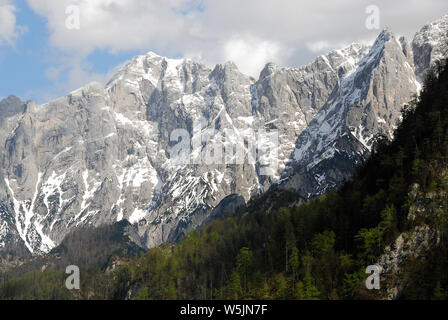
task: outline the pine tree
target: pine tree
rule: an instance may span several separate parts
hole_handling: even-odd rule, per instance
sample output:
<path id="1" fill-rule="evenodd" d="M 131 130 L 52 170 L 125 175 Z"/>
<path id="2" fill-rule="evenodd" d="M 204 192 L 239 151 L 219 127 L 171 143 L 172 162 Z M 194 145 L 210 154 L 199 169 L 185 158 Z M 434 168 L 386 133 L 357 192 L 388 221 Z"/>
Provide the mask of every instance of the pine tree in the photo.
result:
<path id="1" fill-rule="evenodd" d="M 243 291 L 245 295 L 247 291 L 247 285 L 249 274 L 251 273 L 253 266 L 253 255 L 252 251 L 248 248 L 246 247 L 242 247 L 244 248 L 241 248 L 239 253 L 237 257 L 237 269 L 241 278 L 242 278 L 243 282 Z"/>
<path id="2" fill-rule="evenodd" d="M 303 280 L 303 296 L 304 300 L 319 300 L 320 293 L 318 289 L 314 284 L 314 280 L 310 272 L 307 272 Z"/>
<path id="3" fill-rule="evenodd" d="M 443 289 L 440 282 L 437 282 L 437 284 L 436 288 L 435 288 L 433 293 L 432 300 L 446 300 L 448 299 L 448 295 L 446 290 Z"/>
<path id="4" fill-rule="evenodd" d="M 238 300 L 238 298 L 242 296 L 242 291 L 240 277 L 238 273 L 234 271 L 231 275 L 229 283 L 227 287 L 227 296 L 231 299 Z"/>
<path id="5" fill-rule="evenodd" d="M 299 253 L 298 249 L 294 246 L 292 249 L 291 254 L 289 260 L 290 260 L 289 264 L 292 270 L 293 276 L 293 291 L 294 289 L 296 275 L 298 271 L 300 266 Z"/>

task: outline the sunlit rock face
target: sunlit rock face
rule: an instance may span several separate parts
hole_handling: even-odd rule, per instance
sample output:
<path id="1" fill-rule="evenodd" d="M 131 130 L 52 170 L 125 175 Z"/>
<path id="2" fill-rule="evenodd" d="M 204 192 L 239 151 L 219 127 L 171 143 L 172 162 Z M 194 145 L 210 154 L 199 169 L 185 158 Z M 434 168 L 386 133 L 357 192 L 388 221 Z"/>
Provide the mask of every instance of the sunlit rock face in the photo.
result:
<path id="1" fill-rule="evenodd" d="M 368 156 L 376 135 L 381 132 L 391 138 L 394 129 L 401 118 L 401 108 L 419 91 L 420 83 L 431 63 L 440 58 L 444 43 L 439 35 L 446 34 L 448 17 L 444 17 L 422 29 L 411 44 L 405 38 L 397 39 L 390 30 L 383 30 L 372 46 L 354 44 L 319 57 L 311 64 L 298 68 L 284 68 L 268 63 L 257 80 L 242 74 L 234 63 L 228 62 L 211 68 L 190 60 L 173 60 L 151 53 L 133 58 L 105 86 L 92 83 L 59 99 L 40 106 L 11 97 L 0 102 L 0 171 L 0 250 L 17 245 L 34 254 L 43 254 L 59 244 L 68 232 L 80 226 L 113 223 L 125 219 L 138 225 L 138 233 L 147 248 L 178 239 L 181 235 L 202 225 L 218 205 L 220 212 L 227 212 L 224 205 L 244 202 L 272 187 L 292 188 L 308 199 L 324 193 L 351 176 L 354 166 Z M 190 137 L 188 162 L 176 163 L 173 153 L 180 140 L 175 134 L 181 129 Z M 213 151 L 215 161 L 207 162 L 203 154 L 208 154 L 210 145 L 222 150 L 222 155 Z M 236 161 L 236 149 L 241 149 L 246 161 Z M 232 148 L 234 155 L 226 158 L 226 148 Z M 255 147 L 247 141 L 248 137 L 255 137 Z M 254 161 L 248 160 L 255 148 Z"/>

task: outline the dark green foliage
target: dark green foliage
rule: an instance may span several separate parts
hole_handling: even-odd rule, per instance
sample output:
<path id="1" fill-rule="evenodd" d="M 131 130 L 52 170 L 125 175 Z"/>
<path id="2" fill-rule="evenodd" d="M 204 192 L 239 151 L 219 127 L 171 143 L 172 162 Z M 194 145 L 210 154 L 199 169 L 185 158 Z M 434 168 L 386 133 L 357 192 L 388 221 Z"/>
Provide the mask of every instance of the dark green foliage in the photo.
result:
<path id="1" fill-rule="evenodd" d="M 38 271 L 29 273 L 16 280 L 4 283 L 1 287 L 0 292 L 0 299 L 12 299 L 23 300 L 36 299 L 36 298 L 44 300 L 67 300 L 76 298 L 72 294 L 65 286 L 65 280 L 66 276 L 64 272 L 50 271 L 40 273 Z"/>

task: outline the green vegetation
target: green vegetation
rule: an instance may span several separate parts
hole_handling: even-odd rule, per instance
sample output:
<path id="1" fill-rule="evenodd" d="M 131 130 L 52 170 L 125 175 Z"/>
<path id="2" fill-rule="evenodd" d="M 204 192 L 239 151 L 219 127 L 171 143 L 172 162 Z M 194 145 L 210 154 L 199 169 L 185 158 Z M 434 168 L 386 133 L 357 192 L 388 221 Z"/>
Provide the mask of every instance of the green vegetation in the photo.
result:
<path id="1" fill-rule="evenodd" d="M 400 233 L 413 229 L 416 225 L 426 224 L 441 231 L 440 241 L 426 258 L 415 263 L 407 269 L 411 281 L 404 291 L 402 297 L 412 299 L 446 299 L 448 295 L 448 221 L 446 211 L 412 220 L 407 218 L 413 202 L 409 194 L 411 184 L 418 183 L 422 193 L 444 195 L 448 190 L 447 169 L 448 149 L 448 70 L 444 63 L 435 67 L 429 76 L 419 99 L 415 99 L 403 112 L 403 121 L 396 131 L 393 143 L 380 136 L 369 160 L 358 168 L 352 181 L 346 183 L 339 189 L 295 208 L 282 208 L 268 213 L 264 210 L 242 213 L 217 221 L 200 231 L 192 232 L 177 245 L 169 244 L 151 250 L 125 262 L 114 271 L 88 269 L 81 272 L 81 291 L 73 294 L 64 289 L 63 274 L 52 271 L 36 272 L 4 283 L 0 288 L 0 299 L 36 298 L 125 299 L 129 292 L 134 299 L 369 299 L 378 297 L 363 286 L 366 277 L 365 267 L 376 262 L 386 246 L 392 243 Z M 435 203 L 429 202 L 424 205 L 430 207 Z M 262 203 L 253 207 L 263 207 Z"/>

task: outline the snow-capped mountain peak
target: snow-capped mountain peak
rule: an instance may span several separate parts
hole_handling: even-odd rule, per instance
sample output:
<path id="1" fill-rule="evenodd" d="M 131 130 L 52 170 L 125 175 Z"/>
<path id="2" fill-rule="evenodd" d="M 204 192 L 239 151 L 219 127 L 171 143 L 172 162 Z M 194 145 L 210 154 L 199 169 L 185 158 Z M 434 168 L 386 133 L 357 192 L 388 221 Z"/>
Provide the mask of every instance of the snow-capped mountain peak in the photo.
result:
<path id="1" fill-rule="evenodd" d="M 415 65 L 418 78 L 421 82 L 423 80 L 429 67 L 433 61 L 436 61 L 446 56 L 448 49 L 448 14 L 447 14 L 433 22 L 427 24 L 418 32 L 416 34 L 412 42 L 412 47 L 415 57 Z"/>
<path id="2" fill-rule="evenodd" d="M 169 59 L 151 52 L 134 58 L 122 67 L 104 87 L 97 83 L 92 83 L 61 98 L 40 106 L 10 98 L 0 102 L 0 143 L 5 146 L 0 153 L 0 249 L 16 243 L 36 254 L 46 252 L 62 241 L 66 234 L 78 226 L 111 223 L 125 219 L 138 225 L 139 235 L 148 248 L 177 239 L 183 234 L 201 225 L 216 206 L 229 195 L 237 194 L 245 201 L 275 185 L 296 190 L 305 197 L 316 196 L 337 185 L 352 174 L 354 166 L 368 156 L 376 134 L 383 133 L 390 137 L 401 115 L 401 109 L 419 89 L 417 78 L 421 79 L 430 65 L 443 51 L 442 37 L 448 29 L 446 16 L 418 32 L 411 47 L 404 38 L 397 39 L 390 30 L 383 30 L 372 46 L 354 44 L 318 57 L 311 64 L 297 68 L 284 68 L 271 63 L 266 65 L 257 80 L 241 73 L 232 61 L 211 68 L 188 59 Z M 178 164 L 172 155 L 180 139 L 179 133 L 187 133 L 188 161 Z M 228 155 L 224 151 L 230 148 L 243 152 Z M 257 144 L 254 149 L 247 141 L 255 136 Z M 207 163 L 207 154 L 221 160 Z M 242 154 L 245 160 L 242 164 L 237 161 Z M 247 161 L 253 154 L 256 161 Z M 273 144 L 270 137 L 278 137 Z M 216 153 L 209 146 L 218 147 Z"/>

